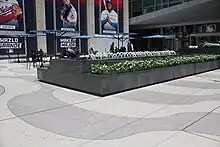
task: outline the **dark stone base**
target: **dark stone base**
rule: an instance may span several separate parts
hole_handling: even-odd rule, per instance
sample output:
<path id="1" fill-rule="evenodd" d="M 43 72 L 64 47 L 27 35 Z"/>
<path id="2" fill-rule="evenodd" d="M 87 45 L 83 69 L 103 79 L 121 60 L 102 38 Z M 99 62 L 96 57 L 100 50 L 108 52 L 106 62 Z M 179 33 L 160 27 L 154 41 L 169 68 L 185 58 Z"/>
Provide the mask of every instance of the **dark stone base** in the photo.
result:
<path id="1" fill-rule="evenodd" d="M 183 49 L 179 49 L 178 52 L 178 53 L 183 54 L 219 54 L 220 52 L 220 48 L 181 48 Z"/>
<path id="2" fill-rule="evenodd" d="M 50 65 L 48 69 L 44 68 L 39 68 L 37 72 L 38 78 L 41 81 L 52 84 L 72 89 L 92 94 L 100 96 L 105 96 L 125 91 L 146 86 L 179 78 L 196 74 L 220 68 L 220 60 L 205 62 L 201 63 L 189 64 L 175 66 L 141 71 L 127 73 L 108 75 L 98 75 L 90 74 L 89 71 L 91 62 L 86 60 L 72 61 L 74 60 L 53 60 Z"/>

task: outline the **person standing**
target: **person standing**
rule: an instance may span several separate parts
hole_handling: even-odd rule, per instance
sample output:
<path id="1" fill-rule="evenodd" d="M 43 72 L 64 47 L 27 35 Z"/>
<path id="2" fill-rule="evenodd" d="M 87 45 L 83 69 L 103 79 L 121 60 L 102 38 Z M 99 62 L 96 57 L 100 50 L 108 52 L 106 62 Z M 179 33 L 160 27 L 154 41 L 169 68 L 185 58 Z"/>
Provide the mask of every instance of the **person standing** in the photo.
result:
<path id="1" fill-rule="evenodd" d="M 110 46 L 110 50 L 108 50 L 112 53 L 116 52 L 115 51 L 114 42 L 112 42 L 112 44 Z"/>
<path id="2" fill-rule="evenodd" d="M 128 52 L 132 52 L 132 46 L 130 42 L 130 40 L 127 44 L 127 50 Z"/>

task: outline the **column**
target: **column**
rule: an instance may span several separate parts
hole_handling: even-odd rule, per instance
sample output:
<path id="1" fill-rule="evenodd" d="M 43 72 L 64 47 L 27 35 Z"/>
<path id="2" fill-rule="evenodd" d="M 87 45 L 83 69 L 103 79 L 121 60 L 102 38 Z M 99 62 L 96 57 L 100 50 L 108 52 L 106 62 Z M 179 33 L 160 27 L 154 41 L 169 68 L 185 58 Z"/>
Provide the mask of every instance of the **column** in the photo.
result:
<path id="1" fill-rule="evenodd" d="M 129 0 L 123 0 L 123 5 L 124 13 L 123 17 L 125 18 L 123 18 L 124 22 L 123 24 L 124 24 L 123 28 L 124 26 L 124 33 L 129 33 Z"/>
<path id="2" fill-rule="evenodd" d="M 95 20 L 94 5 L 94 0 L 86 0 L 87 14 L 87 35 L 92 36 L 96 35 L 95 34 Z M 89 49 L 92 45 L 93 47 L 93 39 L 88 39 L 88 47 Z"/>
<path id="3" fill-rule="evenodd" d="M 36 8 L 36 14 L 37 30 L 46 30 L 46 26 L 45 11 L 45 0 L 35 0 Z M 44 36 L 37 36 L 37 47 L 38 49 L 42 49 L 45 53 L 47 52 L 46 37 Z M 30 11 L 29 13 L 31 13 Z"/>

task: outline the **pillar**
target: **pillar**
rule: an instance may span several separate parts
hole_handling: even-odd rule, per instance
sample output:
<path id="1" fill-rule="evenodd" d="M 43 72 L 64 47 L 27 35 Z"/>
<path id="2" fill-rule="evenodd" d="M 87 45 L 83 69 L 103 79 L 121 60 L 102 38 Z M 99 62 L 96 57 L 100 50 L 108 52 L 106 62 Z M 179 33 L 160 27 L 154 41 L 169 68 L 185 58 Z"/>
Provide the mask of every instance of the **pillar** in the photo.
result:
<path id="1" fill-rule="evenodd" d="M 129 0 L 123 0 L 123 5 L 124 13 L 123 18 L 124 16 L 123 21 L 124 19 L 124 24 L 123 29 L 124 27 L 124 33 L 129 33 Z"/>
<path id="2" fill-rule="evenodd" d="M 45 0 L 35 0 L 36 10 L 36 20 L 37 30 L 46 30 L 46 26 L 45 11 Z M 37 48 L 40 49 L 41 49 L 46 53 L 47 51 L 46 36 L 37 36 Z M 30 11 L 29 13 L 31 13 Z"/>
<path id="3" fill-rule="evenodd" d="M 92 36 L 96 35 L 95 34 L 95 16 L 94 7 L 95 3 L 94 5 L 94 0 L 86 0 L 87 14 L 87 35 Z M 88 47 L 89 49 L 92 45 L 93 46 L 94 39 L 88 39 Z"/>

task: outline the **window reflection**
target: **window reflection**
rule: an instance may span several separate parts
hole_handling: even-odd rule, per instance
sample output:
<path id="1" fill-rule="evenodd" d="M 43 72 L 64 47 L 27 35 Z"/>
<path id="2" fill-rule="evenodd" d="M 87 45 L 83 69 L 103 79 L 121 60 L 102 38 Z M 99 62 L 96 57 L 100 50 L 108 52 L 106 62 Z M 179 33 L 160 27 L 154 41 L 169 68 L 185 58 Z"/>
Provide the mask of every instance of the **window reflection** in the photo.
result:
<path id="1" fill-rule="evenodd" d="M 133 17 L 138 16 L 143 14 L 148 13 L 159 10 L 173 6 L 186 2 L 193 1 L 191 0 L 129 0 L 130 16 L 131 17 Z"/>

